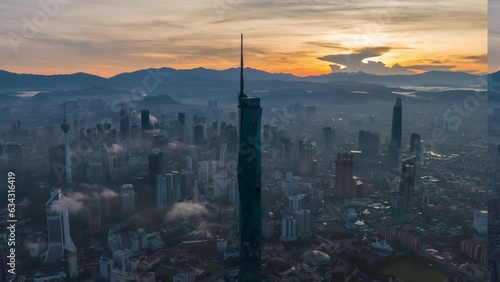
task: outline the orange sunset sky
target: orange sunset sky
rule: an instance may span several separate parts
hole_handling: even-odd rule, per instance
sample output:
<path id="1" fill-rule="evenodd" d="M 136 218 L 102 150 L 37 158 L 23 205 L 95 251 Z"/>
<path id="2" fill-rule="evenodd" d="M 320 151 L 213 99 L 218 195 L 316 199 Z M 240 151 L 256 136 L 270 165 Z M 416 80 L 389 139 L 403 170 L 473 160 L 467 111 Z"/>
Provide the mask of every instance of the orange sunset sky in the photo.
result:
<path id="1" fill-rule="evenodd" d="M 106 77 L 120 73 L 151 67 L 170 67 L 180 69 L 202 67 L 216 69 L 237 68 L 239 61 L 239 34 L 245 33 L 245 54 L 246 66 L 272 72 L 292 73 L 301 76 L 324 74 L 334 71 L 363 71 L 380 74 L 407 74 L 432 70 L 447 70 L 483 73 L 487 72 L 487 0 L 398 0 L 394 1 L 376 0 L 285 0 L 281 1 L 265 0 L 151 0 L 147 1 L 129 0 L 44 0 L 40 2 L 52 4 L 42 8 L 38 1 L 24 0 L 7 0 L 0 3 L 0 69 L 22 73 L 52 74 L 84 72 Z"/>

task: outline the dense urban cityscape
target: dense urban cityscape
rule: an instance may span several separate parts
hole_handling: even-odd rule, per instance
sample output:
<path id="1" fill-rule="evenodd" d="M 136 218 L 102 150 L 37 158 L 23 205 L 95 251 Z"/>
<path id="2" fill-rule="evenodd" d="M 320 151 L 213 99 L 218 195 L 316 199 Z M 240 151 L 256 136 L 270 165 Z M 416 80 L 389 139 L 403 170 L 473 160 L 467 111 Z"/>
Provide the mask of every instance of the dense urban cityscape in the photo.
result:
<path id="1" fill-rule="evenodd" d="M 229 0 L 137 1 L 0 0 L 0 251 L 0 282 L 387 282 L 500 282 L 500 16 L 500 0 L 366 1 Z"/>
<path id="2" fill-rule="evenodd" d="M 265 97 L 244 76 L 242 35 L 238 90 L 233 96 L 186 105 L 166 97 L 150 101 L 150 108 L 136 106 L 147 96 L 127 98 L 100 94 L 112 90 L 96 87 L 87 90 L 90 94 L 74 92 L 43 92 L 28 96 L 34 99 L 43 94 L 49 102 L 38 107 L 14 99 L 1 107 L 2 129 L 1 138 L 2 174 L 15 173 L 17 230 L 16 277 L 17 281 L 321 281 L 410 281 L 412 275 L 418 275 L 417 281 L 485 281 L 488 276 L 488 224 L 496 221 L 499 205 L 488 205 L 498 187 L 495 164 L 487 161 L 491 154 L 500 155 L 500 150 L 489 153 L 485 112 L 487 105 L 485 90 L 451 90 L 447 92 L 375 90 L 377 85 L 352 84 L 348 97 L 361 97 L 373 91 L 384 93 L 352 102 L 341 95 L 333 103 L 316 90 L 306 97 L 285 99 Z M 6 260 L 9 247 L 9 233 L 0 236 L 2 260 Z M 0 229 L 7 230 L 10 211 L 5 200 Z M 8 261 L 1 261 L 0 276 L 9 277 Z"/>

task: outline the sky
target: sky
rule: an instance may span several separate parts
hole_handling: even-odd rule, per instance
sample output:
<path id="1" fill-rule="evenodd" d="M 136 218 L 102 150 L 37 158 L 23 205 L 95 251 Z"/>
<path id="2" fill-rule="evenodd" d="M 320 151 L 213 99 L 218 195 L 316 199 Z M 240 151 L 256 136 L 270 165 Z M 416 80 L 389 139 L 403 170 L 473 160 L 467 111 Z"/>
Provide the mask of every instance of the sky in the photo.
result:
<path id="1" fill-rule="evenodd" d="M 491 73 L 495 72 L 500 71 L 500 16 L 500 0 L 489 0 L 488 15 L 489 13 L 488 22 L 488 72 Z"/>
<path id="2" fill-rule="evenodd" d="M 353 72 L 362 71 L 379 74 L 407 74 L 432 70 L 447 70 L 483 73 L 487 71 L 488 34 L 487 1 L 479 0 L 268 0 L 105 0 L 1 0 L 0 8 L 0 69 L 21 73 L 54 74 L 84 72 L 106 77 L 145 68 L 169 67 L 180 69 L 202 67 L 214 69 L 225 69 L 239 66 L 239 33 L 245 33 L 245 58 L 246 66 L 272 72 L 291 73 L 300 76 L 316 75 L 334 72 Z"/>

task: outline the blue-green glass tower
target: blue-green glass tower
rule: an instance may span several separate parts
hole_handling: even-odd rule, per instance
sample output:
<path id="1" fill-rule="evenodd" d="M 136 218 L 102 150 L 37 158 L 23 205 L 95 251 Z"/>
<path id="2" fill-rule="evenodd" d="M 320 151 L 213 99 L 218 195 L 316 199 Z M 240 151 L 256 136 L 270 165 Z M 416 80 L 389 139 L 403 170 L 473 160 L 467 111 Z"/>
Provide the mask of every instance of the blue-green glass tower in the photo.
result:
<path id="1" fill-rule="evenodd" d="M 259 98 L 249 97 L 244 94 L 243 61 L 243 35 L 241 35 L 241 59 L 239 99 L 238 103 L 240 118 L 239 122 L 240 126 L 238 166 L 238 178 L 240 201 L 240 268 L 238 278 L 238 282 L 255 281 L 261 281 L 261 169 L 261 119 L 262 111 Z"/>

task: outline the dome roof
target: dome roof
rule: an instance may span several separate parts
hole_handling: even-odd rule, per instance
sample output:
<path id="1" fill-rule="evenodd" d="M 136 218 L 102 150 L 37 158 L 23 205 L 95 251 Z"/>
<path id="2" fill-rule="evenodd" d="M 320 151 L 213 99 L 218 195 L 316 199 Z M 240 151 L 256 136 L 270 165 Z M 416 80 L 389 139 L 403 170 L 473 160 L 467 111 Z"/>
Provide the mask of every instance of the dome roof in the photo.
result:
<path id="1" fill-rule="evenodd" d="M 329 263 L 331 260 L 330 256 L 327 254 L 318 250 L 310 250 L 312 251 L 307 251 L 303 253 L 302 253 L 301 257 L 300 257 L 303 262 L 309 265 L 316 266 L 324 265 Z"/>

